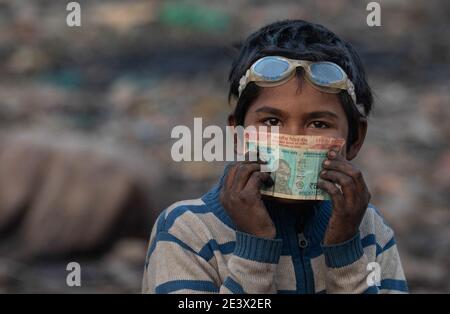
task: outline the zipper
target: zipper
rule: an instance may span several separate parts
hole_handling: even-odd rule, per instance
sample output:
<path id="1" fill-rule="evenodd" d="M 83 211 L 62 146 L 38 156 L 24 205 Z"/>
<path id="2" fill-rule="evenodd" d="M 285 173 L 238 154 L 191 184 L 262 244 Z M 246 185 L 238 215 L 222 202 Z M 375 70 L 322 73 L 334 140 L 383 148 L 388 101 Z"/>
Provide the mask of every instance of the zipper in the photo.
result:
<path id="1" fill-rule="evenodd" d="M 309 244 L 307 239 L 304 233 L 304 217 L 301 217 L 297 223 L 297 227 L 298 245 L 300 248 L 305 249 L 308 245 Z"/>
<path id="2" fill-rule="evenodd" d="M 307 292 L 307 285 L 308 287 L 307 280 L 307 276 L 305 268 L 304 255 L 304 249 L 305 249 L 307 245 L 307 241 L 305 236 L 303 232 L 304 232 L 304 218 L 302 215 L 297 222 L 296 225 L 297 243 L 299 250 L 299 259 L 303 273 L 304 283 L 304 287 L 303 289 L 306 294 Z"/>
<path id="3" fill-rule="evenodd" d="M 303 249 L 307 248 L 308 244 L 309 244 L 308 241 L 303 232 L 298 234 L 298 243 L 299 247 Z"/>
<path id="4" fill-rule="evenodd" d="M 304 291 L 307 293 L 314 293 L 314 289 L 313 288 L 311 292 L 309 288 L 311 286 L 309 280 L 310 282 L 310 279 L 306 270 L 306 267 L 311 267 L 310 263 L 306 263 L 305 261 L 304 250 L 308 247 L 309 243 L 309 242 L 304 233 L 305 225 L 304 217 L 302 216 L 297 222 L 296 226 L 297 240 L 298 247 L 299 249 L 300 261 L 302 265 L 303 274 L 304 280 Z"/>

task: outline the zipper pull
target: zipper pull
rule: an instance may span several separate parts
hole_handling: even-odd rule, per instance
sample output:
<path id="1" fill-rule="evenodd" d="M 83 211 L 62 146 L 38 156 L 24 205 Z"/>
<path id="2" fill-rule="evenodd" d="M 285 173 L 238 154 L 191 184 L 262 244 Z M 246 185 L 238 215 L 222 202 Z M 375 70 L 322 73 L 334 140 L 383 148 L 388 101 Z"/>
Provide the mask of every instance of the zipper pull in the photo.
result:
<path id="1" fill-rule="evenodd" d="M 298 243 L 299 247 L 304 249 L 305 248 L 308 246 L 308 241 L 305 236 L 303 232 L 298 234 Z"/>

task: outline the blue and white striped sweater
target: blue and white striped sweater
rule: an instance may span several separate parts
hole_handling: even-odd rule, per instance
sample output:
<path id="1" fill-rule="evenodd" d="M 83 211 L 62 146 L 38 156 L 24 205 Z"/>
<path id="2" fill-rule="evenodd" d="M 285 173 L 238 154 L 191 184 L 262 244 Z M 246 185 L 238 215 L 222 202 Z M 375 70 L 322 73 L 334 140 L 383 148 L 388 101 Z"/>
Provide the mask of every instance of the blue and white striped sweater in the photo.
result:
<path id="1" fill-rule="evenodd" d="M 200 199 L 177 202 L 162 212 L 152 230 L 143 279 L 143 292 L 150 293 L 357 293 L 390 293 L 407 292 L 407 286 L 397 249 L 392 229 L 385 223 L 377 210 L 371 204 L 367 210 L 357 235 L 345 243 L 333 246 L 325 246 L 321 245 L 332 209 L 331 203 L 327 201 L 320 202 L 311 218 L 305 222 L 304 235 L 307 241 L 307 246 L 303 248 L 298 244 L 298 234 L 295 227 L 295 219 L 290 212 L 282 209 L 268 209 L 277 228 L 277 239 L 264 239 L 236 231 L 233 223 L 219 201 L 219 194 L 223 177 L 221 181 Z M 367 267 L 370 262 L 378 263 L 380 271 L 380 286 L 368 286 L 367 279 L 369 272 Z"/>

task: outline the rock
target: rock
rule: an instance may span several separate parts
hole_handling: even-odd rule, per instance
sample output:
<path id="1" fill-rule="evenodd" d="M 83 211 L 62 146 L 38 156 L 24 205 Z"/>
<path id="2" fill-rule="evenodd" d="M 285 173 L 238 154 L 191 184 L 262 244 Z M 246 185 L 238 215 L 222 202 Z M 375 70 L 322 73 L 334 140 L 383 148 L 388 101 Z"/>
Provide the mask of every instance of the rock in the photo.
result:
<path id="1" fill-rule="evenodd" d="M 48 150 L 40 147 L 33 147 L 12 141 L 5 140 L 0 142 L 0 233 L 6 232 L 8 228 L 13 227 L 24 213 L 25 209 L 32 201 L 34 190 L 41 184 L 38 180 L 43 174 L 43 166 L 50 153 Z"/>
<path id="2" fill-rule="evenodd" d="M 84 147 L 71 143 L 70 148 L 34 140 L 15 139 L 1 140 L 0 157 L 0 181 L 2 188 L 0 192 L 0 229 L 15 238 L 17 247 L 13 254 L 29 257 L 53 257 L 84 253 L 98 252 L 106 248 L 120 237 L 127 236 L 147 237 L 152 223 L 151 205 L 148 196 L 150 188 L 145 176 L 146 170 L 131 160 L 117 158 L 113 152 L 105 153 L 90 143 Z"/>

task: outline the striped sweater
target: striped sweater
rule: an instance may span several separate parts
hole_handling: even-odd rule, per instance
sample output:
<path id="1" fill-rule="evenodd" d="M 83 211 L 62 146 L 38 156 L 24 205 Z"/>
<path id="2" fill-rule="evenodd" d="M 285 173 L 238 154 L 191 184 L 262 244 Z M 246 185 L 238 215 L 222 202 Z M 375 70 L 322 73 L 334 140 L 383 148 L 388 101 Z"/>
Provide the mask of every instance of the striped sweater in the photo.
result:
<path id="1" fill-rule="evenodd" d="M 142 291 L 146 293 L 340 293 L 400 293 L 408 291 L 392 229 L 387 225 L 376 208 L 369 204 L 357 234 L 351 239 L 341 244 L 330 246 L 323 245 L 323 238 L 332 210 L 331 201 L 321 201 L 315 208 L 312 215 L 305 221 L 303 232 L 299 234 L 296 227 L 296 222 L 292 213 L 281 208 L 274 209 L 268 208 L 277 230 L 276 239 L 259 238 L 236 230 L 234 225 L 219 201 L 219 193 L 224 179 L 222 175 L 221 181 L 202 197 L 198 199 L 178 202 L 164 210 L 159 216 L 152 230 L 145 266 Z"/>

